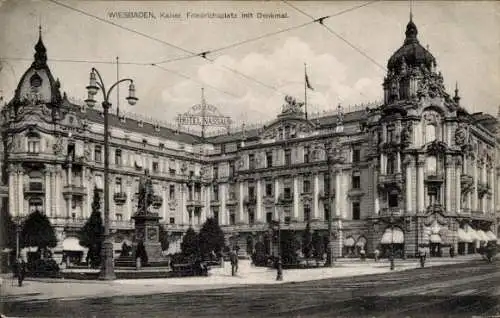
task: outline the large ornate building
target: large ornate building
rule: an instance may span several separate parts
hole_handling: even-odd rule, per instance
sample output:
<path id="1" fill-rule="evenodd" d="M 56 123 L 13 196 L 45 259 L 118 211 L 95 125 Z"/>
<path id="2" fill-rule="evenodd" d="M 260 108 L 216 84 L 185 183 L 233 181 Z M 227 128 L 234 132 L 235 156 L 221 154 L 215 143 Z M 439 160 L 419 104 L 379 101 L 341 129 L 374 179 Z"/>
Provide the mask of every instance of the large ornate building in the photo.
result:
<path id="1" fill-rule="evenodd" d="M 453 246 L 460 252 L 470 252 L 482 241 L 496 240 L 499 184 L 497 121 L 492 116 L 480 113 L 471 114 L 461 107 L 457 89 L 453 97 L 445 91 L 442 74 L 436 71 L 436 61 L 432 54 L 418 42 L 416 25 L 411 21 L 407 24 L 405 42 L 389 59 L 383 84 L 384 102 L 372 107 L 344 113 L 340 107 L 336 113 L 307 119 L 299 102 L 290 96 L 286 98 L 282 111 L 272 123 L 258 128 L 203 138 L 154 123 L 110 114 L 111 228 L 118 247 L 123 240 L 132 240 L 133 224 L 131 218 L 136 209 L 139 178 L 149 169 L 156 194 L 153 206 L 171 236 L 171 251 L 178 249 L 181 236 L 189 226 L 199 227 L 207 217 L 215 217 L 228 236 L 237 240 L 244 253 L 248 244 L 257 240 L 269 241 L 268 224 L 273 220 L 281 220 L 281 229 L 296 231 L 298 237 L 308 222 L 312 230 L 326 234 L 329 219 L 332 223 L 334 253 L 338 257 L 352 254 L 359 247 L 372 251 L 393 242 L 402 255 L 413 256 L 420 245 L 430 246 L 434 254 Z M 55 251 L 78 249 L 76 235 L 90 213 L 94 187 L 103 189 L 103 116 L 101 112 L 69 101 L 47 65 L 46 49 L 40 35 L 33 63 L 21 78 L 14 97 L 2 110 L 4 195 L 8 194 L 8 210 L 15 217 L 23 217 L 37 208 L 48 216 L 56 229 L 60 243 Z"/>

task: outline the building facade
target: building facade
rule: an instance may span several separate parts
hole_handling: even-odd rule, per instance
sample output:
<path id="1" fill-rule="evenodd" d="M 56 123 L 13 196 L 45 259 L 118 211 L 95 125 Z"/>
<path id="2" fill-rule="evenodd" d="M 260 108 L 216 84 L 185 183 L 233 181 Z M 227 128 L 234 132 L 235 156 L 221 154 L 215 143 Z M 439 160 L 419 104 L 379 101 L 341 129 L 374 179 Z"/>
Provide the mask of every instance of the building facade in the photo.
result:
<path id="1" fill-rule="evenodd" d="M 112 231 L 118 250 L 124 240 L 133 240 L 133 215 L 136 209 L 139 180 L 147 169 L 153 180 L 155 196 L 153 207 L 171 236 L 170 252 L 178 251 L 182 234 L 191 226 L 198 229 L 207 217 L 215 217 L 227 235 L 230 244 L 238 244 L 244 254 L 257 241 L 270 242 L 269 222 L 280 220 L 282 230 L 293 230 L 299 238 L 306 225 L 326 236 L 330 221 L 335 257 L 354 255 L 362 248 L 370 252 L 377 248 L 384 250 L 392 243 L 399 255 L 413 256 L 423 244 L 435 255 L 445 254 L 451 245 L 460 253 L 472 252 L 482 242 L 497 239 L 499 178 L 497 119 L 484 113 L 470 114 L 461 106 L 457 88 L 453 97 L 444 89 L 442 73 L 436 71 L 436 59 L 418 42 L 416 25 L 411 21 L 407 24 L 405 42 L 389 59 L 383 84 L 384 102 L 346 113 L 340 106 L 335 112 L 307 119 L 301 103 L 288 96 L 275 120 L 261 127 L 207 137 L 200 136 L 125 115 L 110 114 L 110 214 Z M 71 101 L 65 94 L 61 94 L 59 80 L 55 80 L 47 63 L 47 53 L 40 34 L 35 50 L 34 61 L 22 77 L 12 100 L 2 109 L 2 171 L 4 206 L 14 218 L 23 218 L 35 209 L 44 212 L 55 226 L 59 242 L 56 251 L 76 249 L 78 231 L 90 214 L 94 188 L 103 189 L 103 113 Z"/>

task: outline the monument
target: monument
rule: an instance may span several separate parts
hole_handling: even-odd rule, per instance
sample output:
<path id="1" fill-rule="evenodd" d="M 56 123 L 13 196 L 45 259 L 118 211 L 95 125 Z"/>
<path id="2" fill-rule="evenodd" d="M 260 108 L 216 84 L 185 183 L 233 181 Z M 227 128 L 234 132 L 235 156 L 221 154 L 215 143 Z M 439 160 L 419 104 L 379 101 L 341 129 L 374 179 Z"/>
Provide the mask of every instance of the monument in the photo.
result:
<path id="1" fill-rule="evenodd" d="M 162 254 L 161 244 L 159 240 L 159 221 L 161 217 L 156 213 L 150 211 L 151 206 L 158 206 L 158 201 L 160 197 L 155 195 L 153 189 L 152 181 L 148 170 L 146 169 L 145 174 L 141 179 L 139 185 L 138 208 L 136 214 L 131 218 L 135 220 L 134 248 L 132 255 L 133 254 L 134 259 L 141 258 L 142 266 L 147 265 L 151 265 L 163 263 L 164 261 Z M 141 255 L 145 253 L 147 255 Z"/>

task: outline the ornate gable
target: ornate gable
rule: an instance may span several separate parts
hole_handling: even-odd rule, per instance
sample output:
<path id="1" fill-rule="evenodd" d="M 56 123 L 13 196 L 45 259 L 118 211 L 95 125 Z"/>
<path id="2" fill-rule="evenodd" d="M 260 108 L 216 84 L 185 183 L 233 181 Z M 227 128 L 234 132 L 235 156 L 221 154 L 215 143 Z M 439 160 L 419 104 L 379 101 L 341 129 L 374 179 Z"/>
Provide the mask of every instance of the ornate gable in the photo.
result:
<path id="1" fill-rule="evenodd" d="M 282 112 L 277 117 L 277 119 L 268 126 L 263 128 L 263 131 L 260 136 L 263 139 L 285 140 L 286 139 L 295 138 L 309 134 L 315 129 L 315 125 L 310 121 L 305 119 L 305 113 L 303 110 L 304 103 L 296 101 L 294 97 L 287 95 L 285 98 L 285 103 L 282 107 Z"/>

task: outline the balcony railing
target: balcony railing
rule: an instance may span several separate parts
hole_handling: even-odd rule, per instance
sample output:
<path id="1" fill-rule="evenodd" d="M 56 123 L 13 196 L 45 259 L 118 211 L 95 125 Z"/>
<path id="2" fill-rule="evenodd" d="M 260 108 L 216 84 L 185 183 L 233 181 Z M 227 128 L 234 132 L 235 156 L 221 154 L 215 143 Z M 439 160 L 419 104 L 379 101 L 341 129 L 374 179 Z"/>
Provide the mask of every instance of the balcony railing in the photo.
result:
<path id="1" fill-rule="evenodd" d="M 122 192 L 118 192 L 114 194 L 113 197 L 114 200 L 117 205 L 124 205 L 126 203 L 127 197 L 126 193 Z"/>
<path id="2" fill-rule="evenodd" d="M 379 183 L 385 184 L 389 183 L 393 183 L 402 182 L 403 180 L 403 175 L 400 173 L 392 173 L 394 174 L 379 175 Z"/>
<path id="3" fill-rule="evenodd" d="M 382 208 L 380 211 L 380 216 L 385 217 L 399 217 L 403 215 L 403 209 L 399 207 L 389 207 L 387 208 Z"/>
<path id="4" fill-rule="evenodd" d="M 78 185 L 67 185 L 63 187 L 63 194 L 67 194 L 78 195 L 83 196 L 87 194 L 86 188 Z"/>

